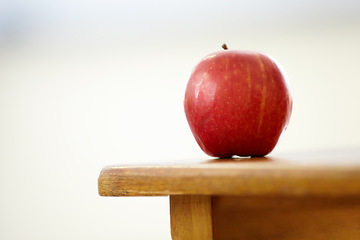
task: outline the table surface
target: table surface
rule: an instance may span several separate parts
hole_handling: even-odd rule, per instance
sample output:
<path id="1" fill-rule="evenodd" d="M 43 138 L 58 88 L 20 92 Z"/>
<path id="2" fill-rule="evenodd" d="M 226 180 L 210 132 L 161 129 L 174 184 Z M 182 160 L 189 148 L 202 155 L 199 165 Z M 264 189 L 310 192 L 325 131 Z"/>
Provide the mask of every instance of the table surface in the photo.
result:
<path id="1" fill-rule="evenodd" d="M 260 158 L 226 159 L 216 159 L 183 164 L 179 162 L 174 164 L 155 164 L 124 166 L 113 166 L 105 167 L 101 172 L 98 180 L 99 194 L 103 196 L 156 196 L 179 195 L 225 195 L 248 196 L 310 196 L 360 197 L 360 149 L 355 150 L 293 153 Z"/>

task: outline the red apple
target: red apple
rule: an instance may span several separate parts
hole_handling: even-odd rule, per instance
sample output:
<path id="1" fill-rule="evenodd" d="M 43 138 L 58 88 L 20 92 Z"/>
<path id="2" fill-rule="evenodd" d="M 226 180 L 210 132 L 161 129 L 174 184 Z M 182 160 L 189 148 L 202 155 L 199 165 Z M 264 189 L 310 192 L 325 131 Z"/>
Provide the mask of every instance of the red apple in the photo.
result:
<path id="1" fill-rule="evenodd" d="M 186 87 L 184 105 L 186 117 L 192 132 L 201 149 L 208 155 L 222 158 L 234 156 L 265 156 L 273 150 L 288 124 L 292 109 L 292 99 L 287 78 L 283 70 L 273 58 L 261 53 L 247 51 L 225 50 L 208 55 L 202 59 L 194 69 Z"/>

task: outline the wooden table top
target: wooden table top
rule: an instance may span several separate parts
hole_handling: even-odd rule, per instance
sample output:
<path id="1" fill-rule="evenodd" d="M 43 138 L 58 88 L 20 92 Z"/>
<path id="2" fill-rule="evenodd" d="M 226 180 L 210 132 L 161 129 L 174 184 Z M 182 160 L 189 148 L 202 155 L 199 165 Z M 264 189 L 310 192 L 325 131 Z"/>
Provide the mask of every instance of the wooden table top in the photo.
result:
<path id="1" fill-rule="evenodd" d="M 121 166 L 113 166 L 105 167 L 101 172 L 98 180 L 99 194 L 103 196 L 156 196 L 179 195 L 225 195 L 248 196 L 331 196 L 336 197 L 349 196 L 360 197 L 360 149 L 355 150 L 298 153 L 260 158 L 238 159 L 218 159 L 184 164 L 178 163 L 172 164 Z"/>

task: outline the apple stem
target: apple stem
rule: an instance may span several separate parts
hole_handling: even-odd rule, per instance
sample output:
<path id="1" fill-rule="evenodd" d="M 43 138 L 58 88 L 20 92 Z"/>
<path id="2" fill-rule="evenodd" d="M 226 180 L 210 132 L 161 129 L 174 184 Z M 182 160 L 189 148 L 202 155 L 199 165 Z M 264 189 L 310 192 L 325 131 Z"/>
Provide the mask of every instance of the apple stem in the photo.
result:
<path id="1" fill-rule="evenodd" d="M 222 47 L 224 50 L 228 50 L 228 48 L 226 44 L 223 44 Z"/>

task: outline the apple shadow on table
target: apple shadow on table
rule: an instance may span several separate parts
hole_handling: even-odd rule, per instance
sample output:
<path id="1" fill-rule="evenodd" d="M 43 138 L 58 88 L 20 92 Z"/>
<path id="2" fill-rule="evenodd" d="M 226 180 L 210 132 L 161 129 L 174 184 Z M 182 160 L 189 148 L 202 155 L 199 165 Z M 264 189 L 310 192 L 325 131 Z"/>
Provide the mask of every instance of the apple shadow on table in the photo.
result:
<path id="1" fill-rule="evenodd" d="M 235 157 L 227 158 L 221 158 L 211 159 L 205 162 L 206 163 L 243 163 L 248 162 L 246 163 L 255 162 L 270 162 L 274 161 L 274 159 L 270 157 L 243 157 L 233 156 Z"/>

